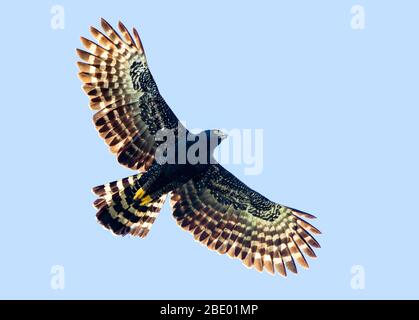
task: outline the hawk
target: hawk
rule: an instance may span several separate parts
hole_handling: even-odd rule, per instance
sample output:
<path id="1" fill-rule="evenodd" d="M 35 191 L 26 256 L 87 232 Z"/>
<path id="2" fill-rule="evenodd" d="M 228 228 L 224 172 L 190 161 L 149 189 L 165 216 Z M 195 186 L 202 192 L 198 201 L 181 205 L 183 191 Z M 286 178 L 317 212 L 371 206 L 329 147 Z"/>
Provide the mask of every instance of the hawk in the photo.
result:
<path id="1" fill-rule="evenodd" d="M 93 191 L 98 197 L 94 202 L 98 222 L 117 235 L 146 237 L 167 197 L 170 197 L 174 217 L 178 225 L 192 234 L 195 239 L 210 249 L 240 259 L 247 267 L 287 276 L 287 270 L 297 274 L 296 262 L 303 267 L 309 268 L 305 256 L 317 257 L 312 248 L 321 247 L 312 234 L 320 234 L 319 230 L 304 219 L 315 219 L 313 215 L 271 201 L 249 187 L 214 160 L 213 151 L 226 137 L 220 130 L 208 130 L 194 135 L 184 127 L 162 97 L 149 69 L 141 40 L 135 27 L 132 33 L 119 21 L 119 34 L 106 20 L 100 19 L 103 32 L 91 26 L 90 31 L 96 42 L 80 37 L 86 50 L 76 49 L 81 61 L 77 63 L 80 70 L 78 75 L 83 83 L 82 88 L 89 98 L 90 108 L 96 111 L 92 119 L 96 129 L 120 164 L 139 172 L 129 177 L 95 187 Z M 186 152 L 191 150 L 198 141 L 205 146 L 192 153 L 199 156 L 198 162 L 186 157 L 182 163 L 178 148 L 183 134 L 190 136 L 185 143 Z M 159 161 L 168 156 L 170 147 L 175 150 L 174 161 Z M 173 139 L 160 139 L 159 135 L 166 130 L 172 133 Z M 165 143 L 166 149 L 160 152 Z"/>

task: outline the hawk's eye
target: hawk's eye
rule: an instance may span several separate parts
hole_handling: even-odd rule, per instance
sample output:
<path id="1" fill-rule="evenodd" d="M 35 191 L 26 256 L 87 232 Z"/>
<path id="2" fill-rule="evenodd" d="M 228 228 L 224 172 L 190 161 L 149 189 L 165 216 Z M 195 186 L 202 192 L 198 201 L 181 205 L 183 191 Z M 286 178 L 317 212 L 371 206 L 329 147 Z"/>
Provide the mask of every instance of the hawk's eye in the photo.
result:
<path id="1" fill-rule="evenodd" d="M 214 129 L 214 135 L 220 139 L 222 140 L 226 138 L 228 136 L 225 133 L 220 130 L 216 129 L 215 131 Z"/>

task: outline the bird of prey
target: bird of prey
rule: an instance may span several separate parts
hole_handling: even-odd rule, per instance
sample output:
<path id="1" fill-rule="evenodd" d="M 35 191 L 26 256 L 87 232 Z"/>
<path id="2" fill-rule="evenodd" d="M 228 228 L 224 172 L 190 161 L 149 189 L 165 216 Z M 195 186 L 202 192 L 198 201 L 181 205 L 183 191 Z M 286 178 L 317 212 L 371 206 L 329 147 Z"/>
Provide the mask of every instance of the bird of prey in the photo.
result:
<path id="1" fill-rule="evenodd" d="M 134 27 L 132 35 L 120 21 L 117 32 L 106 20 L 101 19 L 102 32 L 92 26 L 90 30 L 97 43 L 81 37 L 85 50 L 77 49 L 77 54 L 83 61 L 77 63 L 80 70 L 78 75 L 83 83 L 82 88 L 89 98 L 89 107 L 97 112 L 92 116 L 95 127 L 121 165 L 137 171 L 133 176 L 95 187 L 93 191 L 98 197 L 94 203 L 99 223 L 117 235 L 129 235 L 145 237 L 148 233 L 167 197 L 171 197 L 171 205 L 176 222 L 184 229 L 190 232 L 196 240 L 211 249 L 241 260 L 248 267 L 274 274 L 287 275 L 287 270 L 297 274 L 296 261 L 303 267 L 309 268 L 305 256 L 316 257 L 312 248 L 321 247 L 311 234 L 320 234 L 319 230 L 304 219 L 314 219 L 313 215 L 271 201 L 250 188 L 214 160 L 213 149 L 226 137 L 220 130 L 208 130 L 198 134 L 192 134 L 183 126 L 160 94 L 149 68 L 139 34 Z M 207 147 L 198 149 L 198 162 L 188 158 L 181 163 L 178 152 L 181 133 L 187 133 L 189 137 L 185 146 L 188 152 L 198 140 L 205 143 Z M 167 157 L 171 145 L 175 151 L 174 161 L 159 161 L 158 153 L 164 143 L 167 149 L 159 154 Z M 175 139 L 158 139 L 159 134 L 165 130 L 170 131 Z"/>

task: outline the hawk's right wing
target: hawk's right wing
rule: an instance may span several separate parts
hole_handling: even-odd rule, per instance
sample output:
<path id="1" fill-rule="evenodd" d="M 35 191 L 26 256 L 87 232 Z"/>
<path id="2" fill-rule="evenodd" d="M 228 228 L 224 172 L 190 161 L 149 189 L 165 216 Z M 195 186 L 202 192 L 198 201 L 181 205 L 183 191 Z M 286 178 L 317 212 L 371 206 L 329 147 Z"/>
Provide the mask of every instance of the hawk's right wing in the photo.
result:
<path id="1" fill-rule="evenodd" d="M 272 273 L 277 272 L 285 276 L 287 270 L 297 273 L 296 262 L 307 269 L 308 264 L 304 256 L 316 257 L 312 247 L 319 248 L 319 244 L 310 233 L 319 234 L 319 230 L 303 219 L 311 219 L 315 217 L 304 212 L 272 202 L 246 185 L 219 164 L 209 165 L 209 169 L 203 174 L 192 179 L 184 185 L 173 191 L 172 199 L 173 214 L 180 226 L 194 235 L 195 239 L 211 249 L 223 254 L 228 253 L 231 257 L 241 259 L 247 267 L 253 267 L 260 271 L 264 269 Z"/>
<path id="2" fill-rule="evenodd" d="M 116 154 L 119 163 L 129 168 L 142 170 L 149 168 L 154 159 L 154 154 L 158 144 L 155 140 L 155 135 L 159 130 L 166 129 L 176 130 L 180 124 L 177 118 L 161 96 L 148 67 L 142 44 L 137 31 L 133 29 L 134 39 L 120 21 L 118 25 L 122 37 L 102 18 L 101 24 L 105 34 L 92 27 L 89 29 L 99 45 L 81 36 L 82 42 L 89 52 L 77 49 L 78 56 L 85 62 L 77 62 L 80 70 L 79 77 L 84 83 L 83 88 L 90 100 L 90 108 L 97 111 L 93 118 L 94 123 L 100 135 L 110 148 L 111 152 Z"/>

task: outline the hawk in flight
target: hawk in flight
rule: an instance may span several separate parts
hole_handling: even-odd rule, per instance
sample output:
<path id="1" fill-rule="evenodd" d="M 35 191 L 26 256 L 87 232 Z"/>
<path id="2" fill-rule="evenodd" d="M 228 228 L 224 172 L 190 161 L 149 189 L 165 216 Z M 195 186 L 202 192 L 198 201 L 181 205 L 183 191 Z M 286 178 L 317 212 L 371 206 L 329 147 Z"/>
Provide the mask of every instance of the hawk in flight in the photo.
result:
<path id="1" fill-rule="evenodd" d="M 196 135 L 190 132 L 180 124 L 178 119 L 160 94 L 149 68 L 139 35 L 135 27 L 131 35 L 122 23 L 118 23 L 119 33 L 107 22 L 101 19 L 102 32 L 92 26 L 90 30 L 97 43 L 81 37 L 86 50 L 76 49 L 82 62 L 78 62 L 79 77 L 83 83 L 83 89 L 90 101 L 90 108 L 96 111 L 93 117 L 93 124 L 121 165 L 139 172 L 129 177 L 95 187 L 93 191 L 98 197 L 94 203 L 99 223 L 117 235 L 131 235 L 145 238 L 167 197 L 170 197 L 173 215 L 179 226 L 191 233 L 195 239 L 211 249 L 241 260 L 247 267 L 287 276 L 287 270 L 297 273 L 296 262 L 303 267 L 309 268 L 305 256 L 316 257 L 312 248 L 321 247 L 311 234 L 320 234 L 319 230 L 305 220 L 315 218 L 312 215 L 271 201 L 250 188 L 214 160 L 213 149 L 226 137 L 220 130 L 208 130 Z M 190 137 L 185 144 L 187 152 L 198 140 L 205 142 L 206 148 L 198 148 L 199 162 L 187 158 L 182 162 L 177 150 L 184 132 Z M 174 161 L 159 161 L 159 154 L 167 156 L 171 145 L 175 151 Z M 168 143 L 169 139 L 159 139 L 159 134 L 166 129 L 175 137 Z M 158 152 L 164 143 L 169 146 L 165 152 Z"/>

